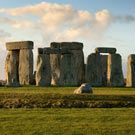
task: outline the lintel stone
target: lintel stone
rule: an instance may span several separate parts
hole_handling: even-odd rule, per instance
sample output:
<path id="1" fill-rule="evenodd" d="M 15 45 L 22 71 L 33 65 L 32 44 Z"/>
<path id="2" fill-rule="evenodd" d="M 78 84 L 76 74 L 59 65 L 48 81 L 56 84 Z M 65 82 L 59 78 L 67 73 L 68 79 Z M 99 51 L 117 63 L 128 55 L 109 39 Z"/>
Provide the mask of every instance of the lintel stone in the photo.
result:
<path id="1" fill-rule="evenodd" d="M 51 48 L 55 48 L 62 49 L 67 48 L 73 50 L 82 50 L 83 48 L 83 43 L 77 42 L 60 42 L 62 43 L 58 42 L 52 42 L 51 44 Z"/>
<path id="2" fill-rule="evenodd" d="M 16 42 L 7 42 L 6 45 L 6 49 L 9 50 L 14 50 L 27 49 L 33 49 L 33 42 L 31 41 L 20 41 Z"/>
<path id="3" fill-rule="evenodd" d="M 117 49 L 116 51 L 116 48 L 112 48 L 104 47 L 97 47 L 99 48 L 95 48 L 95 53 L 108 53 L 112 54 L 116 53 Z"/>
<path id="4" fill-rule="evenodd" d="M 38 48 L 38 54 L 71 54 L 71 50 L 67 48 L 60 49 L 56 48 Z"/>

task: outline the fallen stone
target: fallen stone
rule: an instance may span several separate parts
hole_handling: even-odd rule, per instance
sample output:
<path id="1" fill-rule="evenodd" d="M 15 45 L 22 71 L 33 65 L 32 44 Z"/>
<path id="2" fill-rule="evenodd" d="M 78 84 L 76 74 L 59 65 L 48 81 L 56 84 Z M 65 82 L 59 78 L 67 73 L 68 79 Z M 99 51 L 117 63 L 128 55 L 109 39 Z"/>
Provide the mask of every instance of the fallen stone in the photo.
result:
<path id="1" fill-rule="evenodd" d="M 39 86 L 50 86 L 51 84 L 51 77 L 52 79 L 51 72 L 50 57 L 50 55 L 48 54 L 38 54 L 37 60 L 36 73 L 36 85 Z"/>
<path id="2" fill-rule="evenodd" d="M 101 47 L 97 47 L 99 48 L 95 48 L 95 53 L 109 53 L 113 54 L 116 53 L 117 49 L 116 51 L 116 48 L 111 48 Z"/>
<path id="3" fill-rule="evenodd" d="M 128 56 L 127 67 L 127 75 L 126 86 L 129 87 L 135 87 L 135 54 L 132 54 Z"/>
<path id="4" fill-rule="evenodd" d="M 7 84 L 5 85 L 10 86 L 20 86 L 19 81 L 18 69 L 19 63 L 19 51 L 9 51 L 7 57 L 6 56 L 5 67 L 5 74 L 7 82 Z"/>
<path id="5" fill-rule="evenodd" d="M 19 80 L 20 84 L 24 85 L 28 85 L 32 84 L 33 78 L 33 54 L 32 49 L 21 49 L 19 55 Z"/>
<path id="6" fill-rule="evenodd" d="M 92 94 L 93 92 L 92 88 L 91 88 L 90 84 L 86 83 L 82 84 L 79 88 L 74 91 L 75 94 L 87 93 Z"/>
<path id="7" fill-rule="evenodd" d="M 124 78 L 122 68 L 122 62 L 120 54 L 109 54 L 108 57 L 108 67 L 107 71 L 108 69 L 107 76 L 107 80 L 108 86 L 117 87 L 124 86 Z"/>
<path id="8" fill-rule="evenodd" d="M 102 86 L 102 76 L 101 61 L 101 55 L 98 53 L 93 53 L 89 55 L 87 59 L 86 74 L 86 82 L 90 84 L 92 85 L 90 86 Z"/>
<path id="9" fill-rule="evenodd" d="M 31 41 L 20 41 L 18 42 L 7 42 L 6 45 L 6 49 L 10 51 L 10 50 L 14 50 L 27 49 L 33 49 L 33 42 Z"/>

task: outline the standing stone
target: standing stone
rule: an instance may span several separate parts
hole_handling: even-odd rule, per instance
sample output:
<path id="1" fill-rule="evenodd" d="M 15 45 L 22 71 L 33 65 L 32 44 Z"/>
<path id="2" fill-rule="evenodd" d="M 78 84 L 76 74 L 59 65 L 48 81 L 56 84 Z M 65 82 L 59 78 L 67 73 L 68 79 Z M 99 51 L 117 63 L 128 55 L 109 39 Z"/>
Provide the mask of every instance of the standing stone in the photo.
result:
<path id="1" fill-rule="evenodd" d="M 20 84 L 24 85 L 28 85 L 32 84 L 33 80 L 33 54 L 32 49 L 21 49 L 19 55 L 19 80 Z"/>
<path id="2" fill-rule="evenodd" d="M 51 84 L 54 85 L 55 85 L 59 86 L 60 84 L 60 62 L 61 54 L 50 54 L 50 62 L 51 66 L 52 78 Z"/>
<path id="3" fill-rule="evenodd" d="M 84 54 L 82 50 L 72 50 L 73 56 L 75 60 L 75 63 L 74 64 L 76 69 L 77 75 L 77 85 L 79 86 L 83 83 L 85 82 L 85 69 L 84 58 Z"/>
<path id="4" fill-rule="evenodd" d="M 60 86 L 77 86 L 77 73 L 75 65 L 74 67 L 75 61 L 75 60 L 73 56 L 73 54 L 62 54 L 61 57 L 61 61 L 60 76 Z"/>
<path id="5" fill-rule="evenodd" d="M 7 82 L 7 86 L 20 86 L 19 83 L 18 69 L 19 59 L 19 51 L 9 51 L 7 57 L 6 56 L 5 69 L 5 74 Z"/>
<path id="6" fill-rule="evenodd" d="M 56 48 L 61 50 L 66 49 L 72 50 L 71 51 L 75 60 L 74 66 L 75 66 L 77 73 L 77 85 L 80 85 L 85 82 L 85 71 L 84 58 L 83 49 L 82 51 L 83 47 L 83 44 L 78 42 L 61 42 L 63 43 L 52 42 L 51 44 L 51 48 Z"/>
<path id="7" fill-rule="evenodd" d="M 92 85 L 90 86 L 102 86 L 102 77 L 101 62 L 101 55 L 98 53 L 93 53 L 89 55 L 87 59 L 86 75 L 86 82 L 90 84 Z"/>
<path id="8" fill-rule="evenodd" d="M 51 73 L 50 58 L 50 54 L 38 54 L 37 59 L 36 75 L 36 85 L 39 86 L 50 86 L 51 84 Z"/>
<path id="9" fill-rule="evenodd" d="M 135 54 L 132 54 L 128 56 L 127 69 L 127 75 L 126 86 L 129 87 L 135 87 Z"/>
<path id="10" fill-rule="evenodd" d="M 15 52 L 13 51 L 17 51 L 18 53 L 18 57 L 13 59 L 18 59 L 19 56 L 18 64 L 19 62 L 18 66 L 19 64 L 17 72 L 20 84 L 24 85 L 27 84 L 27 85 L 32 84 L 33 80 L 33 55 L 32 51 L 33 47 L 33 42 L 31 41 L 21 41 L 17 42 L 10 42 L 6 43 L 6 48 L 9 52 L 11 51 Z M 14 79 L 14 77 L 12 76 L 10 77 Z M 10 65 L 13 63 L 9 62 Z"/>
<path id="11" fill-rule="evenodd" d="M 107 86 L 107 68 L 108 62 L 107 64 L 108 60 L 108 55 L 101 55 L 101 63 L 102 77 L 102 84 L 103 86 Z"/>
<path id="12" fill-rule="evenodd" d="M 118 86 L 124 86 L 124 79 L 122 69 L 122 62 L 120 54 L 109 54 L 108 57 L 108 66 L 107 81 L 109 82 L 107 82 L 109 86 L 115 86 L 113 87 Z"/>

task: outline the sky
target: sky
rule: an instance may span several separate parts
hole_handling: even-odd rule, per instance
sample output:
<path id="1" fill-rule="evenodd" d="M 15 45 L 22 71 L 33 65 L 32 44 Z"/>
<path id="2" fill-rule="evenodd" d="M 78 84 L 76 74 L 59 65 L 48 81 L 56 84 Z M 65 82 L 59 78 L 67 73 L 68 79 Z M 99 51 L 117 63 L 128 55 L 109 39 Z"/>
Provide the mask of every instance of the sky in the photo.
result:
<path id="1" fill-rule="evenodd" d="M 85 61 L 86 63 L 87 56 L 91 53 L 93 53 L 96 47 L 114 47 L 117 49 L 117 53 L 121 54 L 122 58 L 123 72 L 126 78 L 127 57 L 131 54 L 135 54 L 135 0 L 20 0 L 6 0 L 4 1 L 0 0 L 0 72 L 0 79 L 5 79 L 4 71 L 5 61 L 7 53 L 5 47 L 5 43 L 7 42 L 31 40 L 34 41 L 34 67 L 36 67 L 37 48 L 42 47 L 48 47 L 52 41 L 58 42 L 67 41 L 67 42 L 74 41 L 82 42 L 84 45 L 84 49 Z"/>

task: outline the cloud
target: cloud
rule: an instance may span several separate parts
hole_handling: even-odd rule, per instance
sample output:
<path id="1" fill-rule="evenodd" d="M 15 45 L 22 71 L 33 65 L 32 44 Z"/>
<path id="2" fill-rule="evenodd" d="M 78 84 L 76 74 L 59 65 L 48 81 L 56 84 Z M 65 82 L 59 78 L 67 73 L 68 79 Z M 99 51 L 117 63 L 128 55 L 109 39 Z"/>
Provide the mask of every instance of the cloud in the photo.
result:
<path id="1" fill-rule="evenodd" d="M 16 18 L 29 16 L 30 18 L 32 17 L 36 17 L 36 20 L 32 21 L 30 20 L 19 22 L 21 21 L 16 21 L 10 20 L 6 18 L 4 22 L 12 25 L 12 27 L 20 29 L 21 28 L 26 28 L 30 27 L 35 29 L 36 30 L 38 29 L 42 35 L 42 36 L 44 40 L 48 40 L 50 42 L 53 40 L 77 40 L 81 39 L 88 40 L 98 36 L 107 29 L 111 22 L 112 15 L 106 9 L 99 11 L 92 16 L 90 12 L 83 10 L 76 10 L 70 5 L 61 5 L 54 3 L 42 2 L 38 4 L 37 5 L 27 6 L 19 8 L 7 9 L 0 9 L 0 13 L 6 13 L 8 17 L 9 15 Z"/>
<path id="2" fill-rule="evenodd" d="M 113 19 L 114 22 L 127 23 L 134 22 L 135 20 L 135 16 L 133 15 L 125 15 L 123 16 L 114 16 Z"/>

